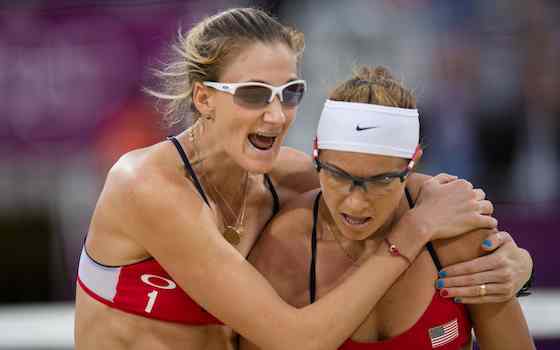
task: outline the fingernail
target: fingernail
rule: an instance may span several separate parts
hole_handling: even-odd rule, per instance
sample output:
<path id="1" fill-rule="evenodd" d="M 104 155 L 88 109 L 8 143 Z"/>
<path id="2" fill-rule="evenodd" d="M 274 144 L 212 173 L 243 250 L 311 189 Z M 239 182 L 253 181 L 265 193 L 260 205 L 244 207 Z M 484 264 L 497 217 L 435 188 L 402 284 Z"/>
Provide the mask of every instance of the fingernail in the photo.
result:
<path id="1" fill-rule="evenodd" d="M 440 295 L 443 297 L 447 297 L 448 295 L 449 294 L 447 290 L 444 289 L 440 291 Z"/>
<path id="2" fill-rule="evenodd" d="M 447 277 L 447 272 L 445 271 L 439 271 L 438 275 L 440 278 L 444 278 Z"/>
<path id="3" fill-rule="evenodd" d="M 487 239 L 483 241 L 483 246 L 487 248 L 493 247 L 492 246 L 492 242 L 489 240 Z"/>
<path id="4" fill-rule="evenodd" d="M 456 297 L 452 299 L 454 300 L 453 301 L 456 303 L 461 303 L 461 298 L 460 297 Z"/>
<path id="5" fill-rule="evenodd" d="M 443 288 L 445 283 L 444 282 L 442 279 L 438 279 L 436 285 L 438 289 L 442 289 Z"/>

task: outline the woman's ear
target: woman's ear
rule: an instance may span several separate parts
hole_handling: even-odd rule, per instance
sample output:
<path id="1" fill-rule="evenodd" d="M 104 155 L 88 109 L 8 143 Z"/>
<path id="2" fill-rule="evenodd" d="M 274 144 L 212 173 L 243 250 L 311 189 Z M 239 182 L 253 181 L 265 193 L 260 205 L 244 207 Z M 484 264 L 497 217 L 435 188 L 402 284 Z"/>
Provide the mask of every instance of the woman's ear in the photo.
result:
<path id="1" fill-rule="evenodd" d="M 213 112 L 214 108 L 214 91 L 210 88 L 204 85 L 200 82 L 195 82 L 193 86 L 192 100 L 196 108 L 201 115 L 208 115 Z"/>

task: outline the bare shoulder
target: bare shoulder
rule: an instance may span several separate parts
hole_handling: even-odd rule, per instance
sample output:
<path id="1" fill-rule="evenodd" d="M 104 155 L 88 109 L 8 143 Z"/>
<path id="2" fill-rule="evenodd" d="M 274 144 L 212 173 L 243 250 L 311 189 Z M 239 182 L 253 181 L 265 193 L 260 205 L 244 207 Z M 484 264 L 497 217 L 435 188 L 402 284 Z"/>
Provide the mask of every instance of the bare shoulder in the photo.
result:
<path id="1" fill-rule="evenodd" d="M 427 174 L 419 173 L 413 172 L 415 173 L 410 174 L 410 175 L 407 182 L 407 187 L 410 192 L 412 197 L 415 202 L 418 195 L 421 187 L 423 183 L 432 178 L 432 176 Z"/>
<path id="2" fill-rule="evenodd" d="M 261 235 L 258 242 L 249 255 L 249 260 L 269 282 L 285 301 L 295 306 L 299 306 L 296 301 L 301 290 L 307 288 L 306 277 L 310 253 L 310 246 L 309 239 L 312 226 L 313 215 L 312 211 L 314 199 L 319 190 L 314 190 L 302 194 L 290 200 L 274 218 L 265 231 Z"/>
<path id="3" fill-rule="evenodd" d="M 287 260 L 291 257 L 301 256 L 301 249 L 307 247 L 307 238 L 312 226 L 312 222 L 313 216 L 312 212 L 313 202 L 318 190 L 313 190 L 302 194 L 294 198 L 287 203 L 273 219 L 261 235 L 257 243 L 251 252 L 249 259 L 254 262 L 261 264 L 261 261 L 270 261 L 270 254 L 281 260 Z"/>
<path id="4" fill-rule="evenodd" d="M 471 231 L 455 238 L 435 241 L 433 243 L 443 266 L 448 266 L 457 263 L 473 259 L 486 253 L 481 248 L 482 243 L 493 230 L 485 229 L 480 229 Z M 413 173 L 409 178 L 407 185 L 414 202 L 418 196 L 421 187 L 424 182 L 432 178 L 432 176 L 420 173 Z"/>
<path id="5" fill-rule="evenodd" d="M 457 263 L 473 259 L 485 253 L 481 248 L 481 244 L 492 231 L 487 229 L 480 229 L 472 231 L 451 239 L 439 240 L 433 242 L 439 258 L 444 267 Z M 430 174 L 414 173 L 410 175 L 407 185 L 414 202 L 419 194 L 420 189 L 423 183 L 432 178 Z"/>
<path id="6" fill-rule="evenodd" d="M 139 221 L 144 221 L 159 217 L 164 212 L 174 211 L 173 207 L 185 209 L 185 205 L 197 205 L 197 195 L 193 185 L 184 175 L 177 155 L 173 153 L 172 145 L 162 142 L 146 148 L 131 151 L 121 157 L 109 171 L 94 214 L 92 224 L 109 224 L 123 234 L 131 235 L 136 231 L 129 229 L 136 226 Z M 183 200 L 179 203 L 180 196 L 185 196 Z M 191 196 L 194 200 L 185 200 Z"/>
<path id="7" fill-rule="evenodd" d="M 450 239 L 440 240 L 434 241 L 434 248 L 436 249 L 441 262 L 444 267 L 454 264 L 474 259 L 475 258 L 487 254 L 482 248 L 482 242 L 492 233 L 496 230 L 486 229 L 477 229 L 469 232 L 457 237 Z"/>
<path id="8" fill-rule="evenodd" d="M 289 197 L 285 199 L 288 200 L 295 195 L 300 194 L 319 187 L 318 179 L 310 156 L 303 152 L 290 147 L 282 146 L 277 159 L 274 164 L 273 168 L 269 175 L 270 175 L 274 183 L 282 190 L 288 193 Z"/>

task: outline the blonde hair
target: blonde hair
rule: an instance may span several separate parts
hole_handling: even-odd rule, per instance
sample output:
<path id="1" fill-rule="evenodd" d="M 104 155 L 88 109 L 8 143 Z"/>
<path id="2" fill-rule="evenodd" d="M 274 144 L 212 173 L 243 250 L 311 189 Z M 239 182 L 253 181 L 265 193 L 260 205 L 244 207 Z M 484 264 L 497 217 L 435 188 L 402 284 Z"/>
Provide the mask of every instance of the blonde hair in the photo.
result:
<path id="1" fill-rule="evenodd" d="M 285 26 L 263 11 L 255 8 L 234 8 L 204 19 L 193 27 L 186 35 L 179 31 L 177 41 L 172 47 L 174 55 L 170 62 L 164 65 L 162 69 L 155 69 L 154 74 L 160 80 L 161 88 L 157 91 L 145 88 L 146 92 L 161 100 L 164 106 L 163 111 L 163 120 L 169 126 L 173 126 L 184 121 L 187 115 L 192 115 L 192 123 L 200 117 L 200 113 L 196 108 L 192 100 L 194 82 L 211 81 L 218 81 L 224 68 L 232 57 L 245 47 L 258 42 L 265 43 L 282 43 L 287 45 L 297 56 L 299 62 L 304 49 L 304 37 L 302 33 Z"/>

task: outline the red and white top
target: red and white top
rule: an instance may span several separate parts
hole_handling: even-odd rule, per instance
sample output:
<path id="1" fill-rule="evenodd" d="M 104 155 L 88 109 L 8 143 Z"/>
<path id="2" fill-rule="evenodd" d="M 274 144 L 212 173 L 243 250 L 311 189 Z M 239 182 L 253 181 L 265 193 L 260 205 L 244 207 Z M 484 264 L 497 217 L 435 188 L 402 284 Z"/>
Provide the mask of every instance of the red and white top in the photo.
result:
<path id="1" fill-rule="evenodd" d="M 77 282 L 84 291 L 95 299 L 111 307 L 127 312 L 150 318 L 191 325 L 222 325 L 223 323 L 205 310 L 186 294 L 154 258 L 150 258 L 136 263 L 120 266 L 106 266 L 96 261 L 88 255 L 84 245 L 80 259 Z M 209 202 L 184 150 L 176 138 L 170 136 L 168 139 L 174 144 L 184 164 L 186 170 L 206 204 L 210 206 Z M 272 214 L 266 225 L 279 210 L 279 200 L 278 195 L 269 176 L 264 173 L 264 181 L 272 196 Z"/>
<path id="2" fill-rule="evenodd" d="M 84 291 L 95 299 L 111 307 L 127 312 L 154 319 L 191 325 L 202 325 L 223 324 L 194 301 L 183 291 L 155 259 L 151 258 L 132 264 L 120 266 L 107 266 L 99 263 L 89 256 L 84 246 L 81 254 L 77 282 Z"/>

